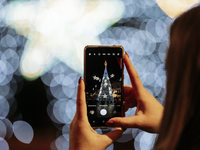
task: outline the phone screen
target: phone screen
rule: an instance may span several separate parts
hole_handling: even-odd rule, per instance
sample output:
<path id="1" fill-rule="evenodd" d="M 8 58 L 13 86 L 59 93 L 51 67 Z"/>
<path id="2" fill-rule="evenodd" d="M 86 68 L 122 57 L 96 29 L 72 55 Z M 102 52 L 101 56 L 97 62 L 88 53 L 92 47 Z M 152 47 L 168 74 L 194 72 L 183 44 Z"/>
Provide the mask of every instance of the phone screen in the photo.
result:
<path id="1" fill-rule="evenodd" d="M 122 109 L 123 99 L 122 101 L 123 93 L 123 58 L 122 60 L 123 52 L 123 48 L 119 46 L 110 46 L 106 47 L 85 47 L 85 73 L 84 75 L 86 88 L 85 90 L 86 94 L 87 112 L 89 121 L 92 126 L 105 126 L 105 122 L 111 119 L 109 118 L 122 116 Z"/>

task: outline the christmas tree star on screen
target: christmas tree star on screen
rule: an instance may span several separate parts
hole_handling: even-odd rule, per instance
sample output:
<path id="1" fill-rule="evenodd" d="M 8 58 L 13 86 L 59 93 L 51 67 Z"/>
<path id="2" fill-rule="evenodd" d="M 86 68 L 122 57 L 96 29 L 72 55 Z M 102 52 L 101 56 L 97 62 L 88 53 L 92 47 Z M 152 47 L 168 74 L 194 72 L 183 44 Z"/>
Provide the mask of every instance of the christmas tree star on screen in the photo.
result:
<path id="1" fill-rule="evenodd" d="M 102 102 L 110 103 L 114 103 L 113 92 L 112 93 L 112 88 L 109 77 L 107 69 L 107 62 L 106 60 L 104 64 L 105 66 L 104 72 L 101 85 L 99 94 L 97 100 L 101 102 L 104 101 Z"/>

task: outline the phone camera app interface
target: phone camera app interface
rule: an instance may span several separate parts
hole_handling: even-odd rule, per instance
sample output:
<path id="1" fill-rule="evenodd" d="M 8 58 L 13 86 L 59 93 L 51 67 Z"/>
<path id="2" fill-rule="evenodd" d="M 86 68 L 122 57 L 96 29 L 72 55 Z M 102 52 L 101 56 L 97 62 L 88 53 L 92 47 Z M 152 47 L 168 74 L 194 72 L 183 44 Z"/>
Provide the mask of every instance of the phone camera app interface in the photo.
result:
<path id="1" fill-rule="evenodd" d="M 87 106 L 88 116 L 89 120 L 94 120 L 97 118 L 109 118 L 117 116 L 121 116 L 122 94 L 122 70 L 123 72 L 122 63 L 122 51 L 119 47 L 114 49 L 110 48 L 104 51 L 90 48 L 86 50 L 86 96 Z"/>

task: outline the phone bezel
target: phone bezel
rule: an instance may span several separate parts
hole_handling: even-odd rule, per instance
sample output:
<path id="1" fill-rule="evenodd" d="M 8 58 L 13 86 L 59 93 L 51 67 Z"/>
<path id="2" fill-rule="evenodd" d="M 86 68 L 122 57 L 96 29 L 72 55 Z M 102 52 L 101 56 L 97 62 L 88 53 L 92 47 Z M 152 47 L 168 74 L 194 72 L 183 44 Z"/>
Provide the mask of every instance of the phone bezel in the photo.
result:
<path id="1" fill-rule="evenodd" d="M 121 49 L 122 51 L 122 85 L 121 92 L 122 90 L 121 97 L 122 95 L 121 100 L 122 100 L 121 107 L 121 116 L 118 117 L 124 117 L 123 106 L 123 102 L 124 92 L 123 88 L 124 82 L 124 65 L 123 60 L 124 50 L 123 46 L 119 45 L 87 45 L 86 47 L 85 45 L 84 52 L 84 80 L 86 84 L 86 66 L 87 68 L 86 63 L 86 52 L 88 48 L 96 50 L 94 49 L 102 49 L 102 51 L 108 51 L 108 49 Z M 98 124 L 94 124 L 90 122 L 89 117 L 88 119 L 92 127 L 98 128 L 102 128 L 109 127 L 105 125 L 105 122 L 109 120 L 111 118 L 95 118 L 95 120 L 97 123 Z M 102 120 L 105 120 L 104 124 L 103 122 L 102 124 Z"/>

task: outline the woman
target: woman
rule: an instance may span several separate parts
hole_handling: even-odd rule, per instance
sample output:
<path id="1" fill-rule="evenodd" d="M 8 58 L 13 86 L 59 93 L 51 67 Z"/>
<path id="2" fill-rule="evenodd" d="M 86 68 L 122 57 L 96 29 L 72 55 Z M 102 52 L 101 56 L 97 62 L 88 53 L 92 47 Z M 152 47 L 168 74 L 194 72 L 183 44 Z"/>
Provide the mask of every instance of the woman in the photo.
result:
<path id="1" fill-rule="evenodd" d="M 85 100 L 84 82 L 81 78 L 79 81 L 77 100 L 77 111 L 70 128 L 70 150 L 74 149 L 79 150 L 89 149 L 100 150 L 106 149 L 110 144 L 121 136 L 124 128 L 139 128 L 145 131 L 155 133 L 159 133 L 154 149 L 157 150 L 175 150 L 191 149 L 193 150 L 200 149 L 200 41 L 200 5 L 186 12 L 177 18 L 171 26 L 170 35 L 170 44 L 166 60 L 167 78 L 167 92 L 165 102 L 165 110 L 147 90 L 145 90 L 139 77 L 129 58 L 127 52 L 124 56 L 124 62 L 131 80 L 132 86 L 124 86 L 125 98 L 124 96 L 125 101 L 124 105 L 126 111 L 129 107 L 133 107 L 137 106 L 136 114 L 132 117 L 112 118 L 106 124 L 109 126 L 115 126 L 120 127 L 109 133 L 104 135 L 100 135 L 93 130 L 88 123 Z"/>
<path id="2" fill-rule="evenodd" d="M 194 8 L 183 14 L 175 20 L 171 27 L 170 34 L 170 44 L 166 60 L 167 80 L 167 89 L 165 109 L 162 122 L 161 128 L 159 132 L 159 136 L 155 148 L 156 150 L 160 149 L 165 150 L 171 150 L 175 149 L 180 150 L 188 149 L 193 150 L 200 149 L 200 41 L 200 5 Z"/>

